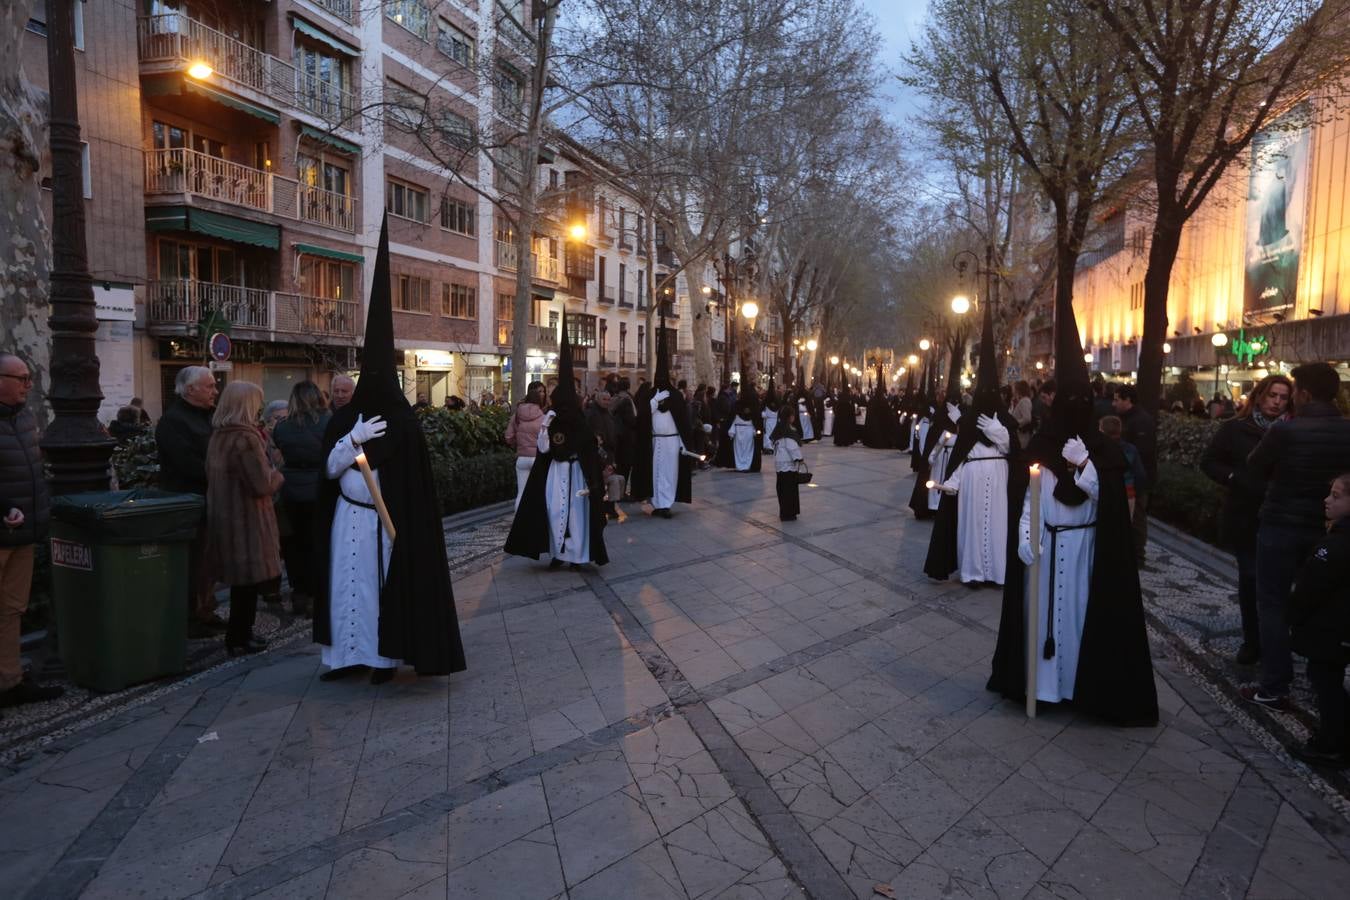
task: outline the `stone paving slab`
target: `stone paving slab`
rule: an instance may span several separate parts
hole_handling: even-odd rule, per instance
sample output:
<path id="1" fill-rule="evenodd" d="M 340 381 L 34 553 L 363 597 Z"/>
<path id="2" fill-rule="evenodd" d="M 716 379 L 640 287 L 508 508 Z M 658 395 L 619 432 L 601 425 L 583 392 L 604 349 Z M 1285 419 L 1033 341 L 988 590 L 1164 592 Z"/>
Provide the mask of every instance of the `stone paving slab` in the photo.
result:
<path id="1" fill-rule="evenodd" d="M 478 516 L 451 559 L 470 670 L 447 679 L 320 683 L 317 648 L 299 643 L 150 690 L 92 724 L 12 755 L 0 789 L 0 879 L 8 895 L 42 897 L 872 898 L 878 885 L 903 897 L 1319 897 L 1350 880 L 1350 849 L 1339 786 L 1290 763 L 1264 721 L 1234 708 L 1221 664 L 1225 626 L 1195 615 L 1198 584 L 1210 613 L 1222 618 L 1223 573 L 1185 546 L 1163 542 L 1146 574 L 1162 722 L 1150 729 L 1116 729 L 1052 707 L 1033 720 L 984 689 L 998 621 L 999 593 L 926 580 L 920 570 L 929 527 L 902 511 L 913 477 L 899 454 L 810 445 L 807 452 L 818 482 L 803 491 L 800 521 L 777 524 L 771 474 L 704 473 L 694 482 L 698 502 L 667 523 L 635 509 L 606 535 L 615 564 L 595 572 L 549 572 L 540 564 L 499 555 L 504 517 Z"/>

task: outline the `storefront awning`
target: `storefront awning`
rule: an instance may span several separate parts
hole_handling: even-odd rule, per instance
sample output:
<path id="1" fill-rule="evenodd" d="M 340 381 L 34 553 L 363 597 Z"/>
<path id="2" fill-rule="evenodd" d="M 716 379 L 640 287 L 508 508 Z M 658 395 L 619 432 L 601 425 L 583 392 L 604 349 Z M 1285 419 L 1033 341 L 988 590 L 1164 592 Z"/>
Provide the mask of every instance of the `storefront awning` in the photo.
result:
<path id="1" fill-rule="evenodd" d="M 322 130 L 307 125 L 301 124 L 300 129 L 302 135 L 326 144 L 340 151 L 357 156 L 361 154 L 361 148 L 357 145 Z"/>
<path id="2" fill-rule="evenodd" d="M 357 57 L 361 54 L 358 49 L 328 34 L 316 26 L 311 24 L 292 13 L 291 18 L 294 29 L 320 42 L 339 52 L 352 57 Z"/>
<path id="3" fill-rule="evenodd" d="M 555 289 L 542 287 L 532 286 L 531 293 L 536 297 L 547 300 L 554 300 L 556 292 Z"/>
<path id="4" fill-rule="evenodd" d="M 207 235 L 233 242 L 253 245 L 275 250 L 280 248 L 280 227 L 271 224 L 251 221 L 233 216 L 184 206 L 146 208 L 146 228 L 153 231 L 188 231 Z"/>
<path id="5" fill-rule="evenodd" d="M 365 258 L 361 255 L 311 244 L 297 243 L 292 245 L 296 251 L 300 253 L 320 256 L 337 260 L 360 264 L 365 262 Z"/>

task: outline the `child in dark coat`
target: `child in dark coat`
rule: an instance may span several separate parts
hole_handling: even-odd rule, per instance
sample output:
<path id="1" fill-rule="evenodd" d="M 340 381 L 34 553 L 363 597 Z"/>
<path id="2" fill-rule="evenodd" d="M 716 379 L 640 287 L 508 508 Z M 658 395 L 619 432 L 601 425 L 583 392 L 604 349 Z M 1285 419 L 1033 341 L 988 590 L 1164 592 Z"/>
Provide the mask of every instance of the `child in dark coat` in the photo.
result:
<path id="1" fill-rule="evenodd" d="M 1329 534 L 1317 546 L 1299 572 L 1288 608 L 1292 650 L 1307 658 L 1307 674 L 1316 695 L 1320 720 L 1317 734 L 1293 754 L 1309 764 L 1340 768 L 1350 767 L 1350 732 L 1347 728 L 1350 700 L 1344 686 L 1345 667 L 1350 660 L 1350 475 L 1350 471 L 1334 479 L 1324 504 Z"/>

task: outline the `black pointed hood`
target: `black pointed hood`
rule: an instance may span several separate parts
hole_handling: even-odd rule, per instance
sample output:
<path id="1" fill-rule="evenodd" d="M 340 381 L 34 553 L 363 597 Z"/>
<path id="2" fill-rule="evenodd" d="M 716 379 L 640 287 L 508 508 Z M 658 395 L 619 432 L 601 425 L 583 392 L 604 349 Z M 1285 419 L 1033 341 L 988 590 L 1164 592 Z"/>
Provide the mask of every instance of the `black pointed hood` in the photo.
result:
<path id="1" fill-rule="evenodd" d="M 736 409 L 737 413 L 743 418 L 751 420 L 759 415 L 761 408 L 758 397 L 748 378 L 742 380 L 737 400 Z"/>
<path id="2" fill-rule="evenodd" d="M 959 333 L 954 336 L 952 344 L 949 349 L 950 353 L 948 376 L 945 384 L 946 402 L 960 406 L 961 396 L 960 378 L 965 347 L 965 343 Z"/>
<path id="3" fill-rule="evenodd" d="M 399 380 L 394 343 L 387 221 L 387 215 L 382 223 L 370 294 L 367 305 L 367 315 L 358 382 L 349 405 L 367 418 L 373 414 L 384 415 L 383 406 L 396 398 L 406 402 Z"/>
<path id="4" fill-rule="evenodd" d="M 878 362 L 876 368 L 876 389 L 880 394 L 885 395 L 886 393 L 886 385 L 884 377 L 882 362 Z"/>
<path id="5" fill-rule="evenodd" d="M 558 384 L 550 398 L 550 406 L 560 414 L 566 409 L 580 410 L 580 398 L 576 392 L 572 349 L 568 334 L 566 310 L 561 319 L 561 332 L 559 341 Z"/>
<path id="6" fill-rule="evenodd" d="M 906 381 L 904 399 L 907 404 L 912 404 L 914 397 L 914 366 L 911 365 L 906 367 Z"/>
<path id="7" fill-rule="evenodd" d="M 665 305 L 662 304 L 660 312 L 659 329 L 657 337 L 656 358 L 654 377 L 654 390 L 673 390 L 673 383 L 670 376 L 670 362 L 665 315 Z"/>
<path id="8" fill-rule="evenodd" d="M 763 402 L 764 408 L 770 410 L 776 411 L 780 404 L 780 399 L 776 390 L 774 377 L 771 374 Z"/>
<path id="9" fill-rule="evenodd" d="M 1055 376 L 1057 387 L 1050 418 L 1058 435 L 1066 438 L 1075 434 L 1086 437 L 1091 424 L 1092 396 L 1089 370 L 1084 360 L 1084 351 L 1079 334 L 1071 296 L 1056 299 L 1055 328 Z"/>
<path id="10" fill-rule="evenodd" d="M 996 351 L 993 334 L 993 325 L 992 302 L 984 302 L 984 312 L 979 350 L 977 375 L 974 393 L 974 409 L 977 414 L 993 415 L 1001 409 Z"/>

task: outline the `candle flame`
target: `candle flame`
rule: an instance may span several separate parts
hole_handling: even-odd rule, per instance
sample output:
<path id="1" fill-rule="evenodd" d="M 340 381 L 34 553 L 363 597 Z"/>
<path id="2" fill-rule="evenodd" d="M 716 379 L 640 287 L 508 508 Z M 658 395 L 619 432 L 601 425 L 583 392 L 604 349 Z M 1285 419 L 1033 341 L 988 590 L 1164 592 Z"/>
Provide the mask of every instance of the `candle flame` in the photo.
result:
<path id="1" fill-rule="evenodd" d="M 1033 463 L 1030 467 L 1030 473 L 1033 475 L 1039 475 L 1040 471 L 1040 467 L 1038 463 Z"/>
<path id="2" fill-rule="evenodd" d="M 935 487 L 935 481 L 929 480 L 925 482 L 926 489 L 933 490 Z"/>

